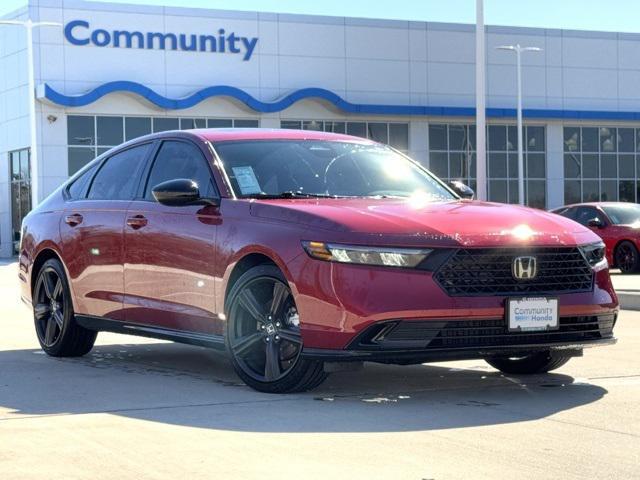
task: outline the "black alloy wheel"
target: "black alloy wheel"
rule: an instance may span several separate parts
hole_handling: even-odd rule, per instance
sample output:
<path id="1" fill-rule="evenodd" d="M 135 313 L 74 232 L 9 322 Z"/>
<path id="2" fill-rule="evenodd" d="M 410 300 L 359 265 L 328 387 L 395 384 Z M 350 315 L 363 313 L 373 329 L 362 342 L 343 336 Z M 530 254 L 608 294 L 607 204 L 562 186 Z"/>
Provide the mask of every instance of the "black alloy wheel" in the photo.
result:
<path id="1" fill-rule="evenodd" d="M 64 323 L 65 301 L 62 281 L 55 269 L 51 266 L 47 266 L 41 270 L 34 290 L 34 313 L 37 336 L 43 347 L 49 348 L 53 347 L 60 338 L 62 334 Z"/>
<path id="2" fill-rule="evenodd" d="M 249 386 L 261 391 L 273 393 L 280 393 L 306 390 L 316 386 L 326 378 L 321 363 L 304 360 L 301 356 L 303 344 L 300 328 L 300 320 L 291 290 L 281 273 L 275 266 L 262 265 L 253 268 L 243 274 L 233 287 L 229 297 L 227 333 L 227 346 L 237 373 Z"/>
<path id="3" fill-rule="evenodd" d="M 614 255 L 615 266 L 616 266 L 620 269 L 622 273 L 632 273 L 638 271 L 640 266 L 640 256 L 636 247 L 629 241 L 623 241 L 616 247 Z"/>
<path id="4" fill-rule="evenodd" d="M 92 349 L 98 332 L 86 329 L 76 324 L 74 317 L 73 306 L 70 292 L 62 264 L 56 259 L 47 260 L 37 274 L 32 296 L 35 328 L 38 340 L 42 348 L 48 355 L 57 357 L 70 356 L 82 356 Z"/>

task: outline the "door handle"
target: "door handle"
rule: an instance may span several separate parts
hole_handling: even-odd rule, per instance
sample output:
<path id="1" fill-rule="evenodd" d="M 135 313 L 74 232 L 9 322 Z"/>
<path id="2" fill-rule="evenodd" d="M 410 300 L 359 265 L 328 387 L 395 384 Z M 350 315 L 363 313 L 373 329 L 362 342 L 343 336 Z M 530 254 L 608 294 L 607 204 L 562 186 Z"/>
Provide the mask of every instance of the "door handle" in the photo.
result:
<path id="1" fill-rule="evenodd" d="M 83 222 L 83 216 L 77 213 L 73 214 L 67 215 L 64 220 L 67 224 L 73 227 Z"/>
<path id="2" fill-rule="evenodd" d="M 127 218 L 126 222 L 128 226 L 135 230 L 139 229 L 147 225 L 148 221 L 147 218 L 142 215 L 134 215 L 134 216 Z"/>

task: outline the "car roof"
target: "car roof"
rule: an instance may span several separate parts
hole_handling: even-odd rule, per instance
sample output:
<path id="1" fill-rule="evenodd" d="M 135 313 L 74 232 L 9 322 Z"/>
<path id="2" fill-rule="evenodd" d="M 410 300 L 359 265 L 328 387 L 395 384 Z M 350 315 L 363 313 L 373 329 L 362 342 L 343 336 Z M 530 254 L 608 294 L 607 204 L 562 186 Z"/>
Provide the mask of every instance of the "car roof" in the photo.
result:
<path id="1" fill-rule="evenodd" d="M 368 144 L 376 144 L 373 141 L 345 134 L 308 130 L 278 129 L 252 128 L 215 128 L 211 129 L 197 129 L 188 131 L 204 140 L 216 143 L 219 142 L 245 140 L 315 140 L 353 142 Z"/>
<path id="2" fill-rule="evenodd" d="M 570 204 L 555 208 L 553 211 L 572 207 L 585 206 L 601 207 L 604 206 L 616 206 L 620 205 L 631 206 L 635 203 L 625 202 L 615 202 L 609 201 L 607 202 L 586 202 Z"/>

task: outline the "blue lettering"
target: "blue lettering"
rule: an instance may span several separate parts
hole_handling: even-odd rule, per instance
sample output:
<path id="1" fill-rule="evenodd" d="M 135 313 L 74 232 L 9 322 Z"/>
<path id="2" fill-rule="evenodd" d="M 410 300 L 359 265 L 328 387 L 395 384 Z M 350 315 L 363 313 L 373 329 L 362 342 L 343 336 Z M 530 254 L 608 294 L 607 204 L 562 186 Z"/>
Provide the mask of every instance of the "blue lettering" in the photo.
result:
<path id="1" fill-rule="evenodd" d="M 190 41 L 189 45 L 187 47 L 186 40 L 187 35 L 183 34 L 179 34 L 180 43 L 180 48 L 181 50 L 190 51 L 196 51 L 197 49 L 197 40 L 196 35 L 189 35 Z"/>
<path id="2" fill-rule="evenodd" d="M 256 45 L 258 41 L 258 38 L 256 37 L 250 39 L 245 37 L 241 38 L 243 45 L 244 45 L 246 50 L 243 59 L 243 61 L 248 61 L 251 57 Z"/>
<path id="3" fill-rule="evenodd" d="M 99 29 L 91 30 L 89 22 L 82 20 L 74 20 L 65 24 L 64 35 L 67 41 L 73 45 L 81 46 L 91 44 L 100 47 L 128 48 L 193 51 L 243 54 L 243 61 L 250 60 L 257 45 L 258 37 L 253 38 L 237 36 L 234 32 L 226 33 L 225 29 L 221 28 L 213 35 L 204 35 L 177 33 L 147 32 L 120 30 L 111 30 Z M 78 29 L 86 30 L 85 36 L 78 34 Z"/>
<path id="4" fill-rule="evenodd" d="M 125 48 L 133 48 L 133 39 L 135 38 L 137 41 L 137 48 L 144 48 L 144 35 L 140 32 L 136 31 L 132 32 L 115 30 L 113 33 L 113 47 L 121 47 L 120 40 L 123 36 L 125 40 Z"/>
<path id="5" fill-rule="evenodd" d="M 89 23 L 85 21 L 81 20 L 75 20 L 70 22 L 65 26 L 64 33 L 65 37 L 71 44 L 76 45 L 86 45 L 90 43 L 90 39 L 79 39 L 73 36 L 73 30 L 77 27 L 81 27 L 87 29 L 89 28 Z"/>
<path id="6" fill-rule="evenodd" d="M 92 32 L 91 36 L 91 40 L 93 44 L 99 47 L 103 47 L 108 45 L 111 41 L 111 35 L 105 30 L 101 29 L 97 29 Z"/>
<path id="7" fill-rule="evenodd" d="M 199 35 L 199 43 L 200 41 L 199 50 L 204 51 L 217 52 L 217 41 L 216 37 L 209 35 Z M 207 48 L 207 43 L 209 44 L 209 48 Z"/>
<path id="8" fill-rule="evenodd" d="M 154 49 L 154 39 L 159 39 L 159 49 L 164 50 L 166 49 L 166 45 L 167 39 L 171 41 L 171 50 L 177 50 L 177 39 L 175 34 L 169 33 L 165 34 L 157 32 L 148 32 L 147 35 L 147 49 Z"/>

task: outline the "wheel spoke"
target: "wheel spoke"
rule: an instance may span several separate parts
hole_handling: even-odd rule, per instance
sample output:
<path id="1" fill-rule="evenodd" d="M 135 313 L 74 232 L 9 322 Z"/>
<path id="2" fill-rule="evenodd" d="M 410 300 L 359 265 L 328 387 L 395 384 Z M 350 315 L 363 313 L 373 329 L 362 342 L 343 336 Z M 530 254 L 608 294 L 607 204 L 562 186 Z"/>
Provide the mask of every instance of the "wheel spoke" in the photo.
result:
<path id="1" fill-rule="evenodd" d="M 273 288 L 273 296 L 270 308 L 270 313 L 273 318 L 279 318 L 281 312 L 285 302 L 289 294 L 288 290 L 286 286 L 280 282 L 276 281 Z"/>
<path id="2" fill-rule="evenodd" d="M 283 330 L 285 329 L 277 331 L 280 338 L 294 344 L 298 345 L 302 345 L 302 339 L 300 333 L 292 330 Z"/>
<path id="3" fill-rule="evenodd" d="M 63 291 L 62 282 L 60 278 L 58 278 L 54 288 L 53 291 L 53 299 L 57 299 L 61 296 Z"/>
<path id="4" fill-rule="evenodd" d="M 45 343 L 47 346 L 51 346 L 54 342 L 55 338 L 56 324 L 56 322 L 51 315 L 47 321 L 46 329 L 45 334 Z"/>
<path id="5" fill-rule="evenodd" d="M 41 320 L 48 316 L 51 312 L 50 305 L 42 303 L 38 304 L 36 304 L 34 308 L 34 313 L 35 317 L 37 320 Z"/>
<path id="6" fill-rule="evenodd" d="M 60 310 L 56 310 L 53 314 L 52 316 L 60 331 L 61 331 L 63 327 L 64 319 L 61 311 Z"/>
<path id="7" fill-rule="evenodd" d="M 255 320 L 260 322 L 264 321 L 264 308 L 260 304 L 251 290 L 245 288 L 239 295 L 238 299 L 240 303 L 243 307 Z"/>
<path id="8" fill-rule="evenodd" d="M 254 349 L 262 342 L 263 338 L 262 334 L 255 332 L 239 339 L 237 341 L 232 347 L 234 353 L 238 356 L 244 356 L 244 354 Z"/>
<path id="9" fill-rule="evenodd" d="M 51 276 L 49 272 L 45 271 L 42 277 L 45 294 L 49 299 L 53 299 L 53 293 L 55 289 L 55 285 Z"/>
<path id="10" fill-rule="evenodd" d="M 280 376 L 281 372 L 279 354 L 279 346 L 274 342 L 269 342 L 266 347 L 265 370 L 265 379 L 268 381 L 274 381 Z"/>

